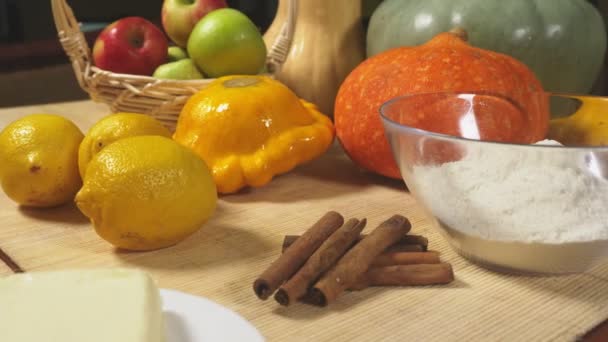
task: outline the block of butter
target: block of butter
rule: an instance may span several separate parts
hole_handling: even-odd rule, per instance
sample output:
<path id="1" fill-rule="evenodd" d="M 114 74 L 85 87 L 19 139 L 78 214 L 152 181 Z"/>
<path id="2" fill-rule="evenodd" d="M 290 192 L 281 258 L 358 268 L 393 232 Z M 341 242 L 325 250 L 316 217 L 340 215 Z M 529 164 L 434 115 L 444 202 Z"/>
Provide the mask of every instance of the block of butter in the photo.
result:
<path id="1" fill-rule="evenodd" d="M 160 296 L 159 291 L 153 281 L 145 272 L 131 269 L 88 269 L 16 274 L 0 279 L 0 341 L 28 342 L 161 342 L 165 340 Z"/>

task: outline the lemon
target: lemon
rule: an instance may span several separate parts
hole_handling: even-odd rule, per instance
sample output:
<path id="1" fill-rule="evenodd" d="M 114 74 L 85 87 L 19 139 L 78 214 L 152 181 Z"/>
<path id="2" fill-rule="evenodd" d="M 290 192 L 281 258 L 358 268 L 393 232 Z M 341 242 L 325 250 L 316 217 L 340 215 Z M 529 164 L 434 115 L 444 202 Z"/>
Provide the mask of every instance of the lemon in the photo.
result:
<path id="1" fill-rule="evenodd" d="M 89 164 L 83 186 L 76 196 L 76 205 L 91 220 L 98 235 L 117 247 L 130 250 L 149 250 L 163 248 L 176 244 L 199 229 L 213 213 L 217 202 L 216 188 L 209 170 L 204 161 L 191 151 L 168 138 L 159 136 L 138 136 L 121 139 L 107 146 L 93 157 Z"/>
<path id="2" fill-rule="evenodd" d="M 67 119 L 57 115 L 47 114 L 32 114 L 12 122 L 0 132 L 0 180 L 2 188 L 9 198 L 24 206 L 43 207 L 49 207 L 62 204 L 73 199 L 75 194 L 81 186 L 81 179 L 79 175 L 77 159 L 79 145 L 83 138 L 83 134 L 75 124 Z"/>
<path id="3" fill-rule="evenodd" d="M 163 126 L 161 122 L 147 115 L 135 113 L 116 113 L 107 116 L 99 121 L 90 128 L 80 146 L 78 154 L 78 163 L 80 175 L 84 179 L 86 168 L 91 159 L 102 149 L 106 146 L 120 139 L 127 137 L 143 135 L 158 135 L 168 137 L 172 134 Z"/>

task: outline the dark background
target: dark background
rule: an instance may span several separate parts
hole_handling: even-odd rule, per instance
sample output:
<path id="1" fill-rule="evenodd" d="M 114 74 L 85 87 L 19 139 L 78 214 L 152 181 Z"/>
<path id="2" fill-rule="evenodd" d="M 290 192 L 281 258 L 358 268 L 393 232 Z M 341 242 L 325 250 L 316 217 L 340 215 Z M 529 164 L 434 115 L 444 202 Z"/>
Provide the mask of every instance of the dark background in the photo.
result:
<path id="1" fill-rule="evenodd" d="M 51 9 L 51 0 L 0 0 L 0 107 L 85 99 L 89 96 L 79 87 L 68 59 L 58 40 Z M 81 28 L 91 47 L 99 31 L 109 23 L 120 18 L 133 15 L 145 17 L 160 26 L 160 13 L 163 0 L 66 0 L 74 11 L 77 20 L 83 24 Z M 227 0 L 229 6 L 240 10 L 250 17 L 263 33 L 275 17 L 278 0 Z M 598 81 L 598 87 L 594 90 L 594 94 L 608 94 L 608 78 L 605 71 Z M 381 0 L 363 0 L 365 7 L 373 8 Z M 608 8 L 607 0 L 588 0 L 594 4 L 602 3 L 604 8 Z M 368 21 L 365 17 L 363 23 L 365 28 Z"/>
<path id="2" fill-rule="evenodd" d="M 66 62 L 67 58 L 59 48 L 56 30 L 51 9 L 51 0 L 0 0 L 0 71 L 11 71 Z M 88 37 L 95 37 L 98 32 L 109 23 L 121 18 L 129 16 L 141 16 L 146 18 L 160 26 L 160 14 L 163 0 L 67 0 L 73 10 L 77 20 L 83 24 L 81 30 L 86 33 Z M 241 10 L 251 18 L 261 30 L 265 31 L 272 21 L 276 12 L 277 0 L 227 0 L 229 6 Z"/>
<path id="3" fill-rule="evenodd" d="M 0 0 L 0 43 L 8 43 L 29 42 L 44 39 L 54 38 L 56 33 L 51 10 L 50 0 Z M 144 17 L 155 22 L 159 22 L 162 0 L 66 0 L 72 8 L 78 20 L 84 23 L 107 23 L 123 17 L 135 15 Z M 237 8 L 245 13 L 265 31 L 272 20 L 276 11 L 277 0 L 228 0 L 229 7 Z"/>

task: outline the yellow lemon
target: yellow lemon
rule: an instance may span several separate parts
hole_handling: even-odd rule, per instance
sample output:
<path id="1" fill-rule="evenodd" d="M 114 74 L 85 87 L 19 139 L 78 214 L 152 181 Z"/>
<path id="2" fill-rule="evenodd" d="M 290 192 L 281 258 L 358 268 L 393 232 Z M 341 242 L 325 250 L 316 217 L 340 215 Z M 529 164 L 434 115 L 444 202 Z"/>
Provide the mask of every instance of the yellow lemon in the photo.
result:
<path id="1" fill-rule="evenodd" d="M 0 132 L 0 181 L 3 189 L 9 198 L 24 206 L 49 207 L 62 204 L 73 199 L 75 194 L 81 186 L 81 179 L 79 175 L 77 159 L 79 145 L 83 138 L 83 134 L 75 124 L 67 119 L 57 115 L 47 114 L 32 114 L 12 122 Z"/>
<path id="2" fill-rule="evenodd" d="M 149 250 L 167 247 L 175 244 L 198 230 L 213 213 L 217 200 L 216 188 L 209 170 L 204 161 L 191 151 L 168 138 L 157 136 L 137 136 L 121 139 L 107 146 L 93 157 L 89 164 L 83 186 L 76 196 L 76 204 L 85 215 L 90 218 L 96 231 L 101 237 L 117 247 L 130 250 Z"/>
<path id="3" fill-rule="evenodd" d="M 120 139 L 133 136 L 146 135 L 156 135 L 170 137 L 171 135 L 168 129 L 163 126 L 161 122 L 147 115 L 134 113 L 114 113 L 100 120 L 90 128 L 80 146 L 78 154 L 78 164 L 81 177 L 84 178 L 87 165 L 94 156 L 106 146 Z"/>

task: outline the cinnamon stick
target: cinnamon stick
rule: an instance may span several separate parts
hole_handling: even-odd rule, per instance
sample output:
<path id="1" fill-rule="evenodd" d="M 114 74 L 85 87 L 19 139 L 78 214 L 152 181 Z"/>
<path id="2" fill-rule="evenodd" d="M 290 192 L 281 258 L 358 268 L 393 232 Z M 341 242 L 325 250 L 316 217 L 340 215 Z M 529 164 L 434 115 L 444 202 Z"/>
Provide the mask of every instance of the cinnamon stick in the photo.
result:
<path id="1" fill-rule="evenodd" d="M 350 290 L 361 290 L 371 286 L 416 286 L 442 284 L 451 283 L 454 279 L 453 269 L 449 263 L 439 263 L 436 264 L 395 265 L 380 267 L 372 267 L 363 275 L 358 279 L 356 283 L 349 287 Z"/>
<path id="2" fill-rule="evenodd" d="M 383 222 L 368 236 L 364 238 L 347 252 L 313 287 L 311 291 L 312 297 L 312 302 L 320 306 L 325 306 L 334 300 L 346 289 L 354 285 L 368 269 L 375 257 L 391 245 L 408 233 L 411 228 L 411 224 L 405 217 L 398 215 L 394 216 Z M 289 253 L 293 246 L 286 250 L 285 254 Z"/>
<path id="3" fill-rule="evenodd" d="M 323 273 L 333 265 L 356 241 L 359 235 L 366 225 L 366 218 L 360 221 L 356 219 L 351 219 L 329 237 L 310 257 L 295 275 L 291 278 L 279 288 L 274 297 L 276 301 L 282 305 L 287 306 L 293 301 L 295 301 L 305 295 L 311 284 Z"/>
<path id="4" fill-rule="evenodd" d="M 429 251 L 425 252 L 385 252 L 377 256 L 372 262 L 371 267 L 376 267 L 396 265 L 426 264 L 439 264 L 440 260 L 439 253 L 435 251 Z"/>
<path id="5" fill-rule="evenodd" d="M 428 248 L 428 240 L 426 237 L 418 235 L 408 235 L 410 234 L 404 236 L 398 241 L 394 244 L 388 248 L 388 250 L 396 252 L 400 251 L 404 252 L 415 251 L 426 251 Z M 283 242 L 282 249 L 282 253 L 300 237 L 297 235 L 286 235 Z M 367 234 L 362 234 L 357 238 L 357 243 L 367 236 Z"/>
<path id="6" fill-rule="evenodd" d="M 402 239 L 390 246 L 382 253 L 376 257 L 372 263 L 372 266 L 385 266 L 392 265 L 415 264 L 432 264 L 440 262 L 439 253 L 436 251 L 423 251 L 423 247 L 418 244 L 403 244 L 404 239 Z M 288 235 L 284 237 L 283 251 L 293 243 L 299 236 L 292 235 Z M 357 242 L 367 235 L 363 234 L 357 240 Z M 422 238 L 426 239 L 426 238 L 419 236 L 415 236 Z M 414 241 L 414 239 L 410 239 L 409 241 Z"/>
<path id="7" fill-rule="evenodd" d="M 256 295 L 263 300 L 267 299 L 283 282 L 291 277 L 306 261 L 322 243 L 344 223 L 344 218 L 338 213 L 334 211 L 330 211 L 323 216 L 312 226 L 286 251 L 265 270 L 253 283 L 253 288 Z"/>

